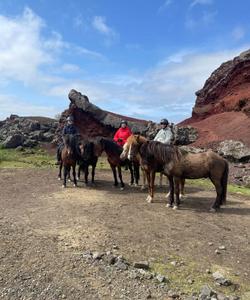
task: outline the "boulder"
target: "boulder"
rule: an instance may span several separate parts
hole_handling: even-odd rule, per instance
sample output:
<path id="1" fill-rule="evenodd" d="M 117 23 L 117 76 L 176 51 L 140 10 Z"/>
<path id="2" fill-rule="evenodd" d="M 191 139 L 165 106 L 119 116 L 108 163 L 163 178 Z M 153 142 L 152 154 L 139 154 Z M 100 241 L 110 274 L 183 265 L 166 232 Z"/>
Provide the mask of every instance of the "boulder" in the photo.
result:
<path id="1" fill-rule="evenodd" d="M 250 160 L 250 148 L 245 145 L 241 142 L 239 141 L 229 140 L 225 140 L 218 145 L 217 149 L 218 153 L 225 157 L 227 159 L 234 162 L 249 162 Z"/>
<path id="2" fill-rule="evenodd" d="M 21 134 L 16 134 L 8 136 L 4 142 L 2 143 L 3 145 L 3 147 L 8 148 L 17 148 L 18 146 L 22 146 L 24 141 L 24 136 Z"/>
<path id="3" fill-rule="evenodd" d="M 198 133 L 197 129 L 194 128 L 190 126 L 181 126 L 183 127 L 178 127 L 176 137 L 176 144 L 179 145 L 187 145 L 192 143 L 196 141 L 198 137 Z"/>

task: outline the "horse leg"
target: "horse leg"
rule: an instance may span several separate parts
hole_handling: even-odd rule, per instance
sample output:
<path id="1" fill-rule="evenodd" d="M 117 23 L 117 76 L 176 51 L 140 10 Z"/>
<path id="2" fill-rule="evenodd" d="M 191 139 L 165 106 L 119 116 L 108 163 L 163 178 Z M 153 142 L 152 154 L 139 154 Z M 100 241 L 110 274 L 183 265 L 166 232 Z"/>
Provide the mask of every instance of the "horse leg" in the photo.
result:
<path id="1" fill-rule="evenodd" d="M 85 183 L 87 186 L 88 182 L 89 168 L 89 167 L 88 163 L 85 167 Z"/>
<path id="2" fill-rule="evenodd" d="M 141 189 L 142 190 L 144 190 L 146 185 L 146 174 L 145 170 L 141 168 L 143 176 L 143 183 Z"/>
<path id="3" fill-rule="evenodd" d="M 114 181 L 114 186 L 118 186 L 117 175 L 116 171 L 116 167 L 114 165 L 110 165 L 113 173 Z"/>
<path id="4" fill-rule="evenodd" d="M 118 168 L 118 175 L 120 180 L 121 186 L 122 191 L 124 188 L 124 183 L 122 177 L 121 166 L 116 167 Z"/>
<path id="5" fill-rule="evenodd" d="M 151 171 L 147 173 L 151 174 L 149 176 L 149 194 L 147 198 L 147 202 L 152 203 L 153 201 L 154 193 L 154 189 L 155 175 L 155 171 Z"/>
<path id="6" fill-rule="evenodd" d="M 169 184 L 169 202 L 167 203 L 167 207 L 172 207 L 174 200 L 174 185 L 173 176 L 168 176 Z"/>
<path id="7" fill-rule="evenodd" d="M 210 209 L 211 212 L 215 212 L 216 210 L 220 208 L 221 202 L 222 197 L 223 189 L 221 182 L 222 181 L 212 178 L 210 178 L 210 179 L 214 185 L 216 189 L 216 198 L 212 205 Z"/>
<path id="8" fill-rule="evenodd" d="M 178 209 L 178 207 L 180 204 L 180 197 L 179 199 L 180 192 L 179 188 L 180 184 L 180 179 L 178 178 L 174 178 L 174 184 L 175 200 L 175 206 L 174 204 L 173 209 Z"/>
<path id="9" fill-rule="evenodd" d="M 73 165 L 72 168 L 73 178 L 74 186 L 76 187 L 77 186 L 76 173 L 76 165 Z"/>
<path id="10" fill-rule="evenodd" d="M 95 170 L 96 166 L 94 163 L 92 166 L 92 179 L 91 180 L 92 184 L 94 184 Z"/>
<path id="11" fill-rule="evenodd" d="M 134 183 L 134 167 L 130 161 L 128 165 L 131 177 L 130 181 L 130 185 L 133 185 Z"/>
<path id="12" fill-rule="evenodd" d="M 159 185 L 159 187 L 162 187 L 162 182 L 163 174 L 164 173 L 160 172 Z"/>
<path id="13" fill-rule="evenodd" d="M 62 187 L 66 188 L 66 183 L 68 172 L 68 167 L 64 165 L 64 170 L 62 171 L 64 171 L 63 186 Z"/>
<path id="14" fill-rule="evenodd" d="M 61 179 L 62 173 L 61 175 L 62 171 L 62 161 L 59 166 L 59 169 L 58 180 L 62 180 Z"/>
<path id="15" fill-rule="evenodd" d="M 79 165 L 78 169 L 78 173 L 77 180 L 80 180 L 80 175 L 81 169 L 81 165 Z"/>
<path id="16" fill-rule="evenodd" d="M 134 168 L 134 173 L 135 183 L 136 187 L 139 183 L 140 175 L 140 171 L 139 171 L 140 169 L 139 165 L 137 162 L 133 164 Z"/>
<path id="17" fill-rule="evenodd" d="M 185 180 L 186 179 L 182 178 L 180 180 L 180 199 L 183 199 L 185 196 L 184 190 Z"/>

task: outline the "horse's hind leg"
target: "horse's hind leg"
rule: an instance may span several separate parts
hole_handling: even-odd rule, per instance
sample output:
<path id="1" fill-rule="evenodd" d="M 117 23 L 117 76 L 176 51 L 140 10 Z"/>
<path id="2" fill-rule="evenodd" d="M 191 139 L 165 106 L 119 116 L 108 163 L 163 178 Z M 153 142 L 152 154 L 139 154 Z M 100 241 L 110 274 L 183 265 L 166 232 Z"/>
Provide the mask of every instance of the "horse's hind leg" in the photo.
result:
<path id="1" fill-rule="evenodd" d="M 220 180 L 214 179 L 215 178 L 210 178 L 216 189 L 216 198 L 212 205 L 210 209 L 211 212 L 215 212 L 216 210 L 220 208 L 222 196 L 223 188 L 221 184 Z"/>
<path id="2" fill-rule="evenodd" d="M 81 166 L 80 164 L 78 167 L 78 171 L 77 180 L 80 180 Z"/>
<path id="3" fill-rule="evenodd" d="M 95 170 L 96 166 L 94 163 L 92 166 L 92 179 L 91 180 L 92 184 L 94 184 Z"/>
<path id="4" fill-rule="evenodd" d="M 85 168 L 85 183 L 87 186 L 88 182 L 89 168 L 89 167 L 88 163 Z"/>
<path id="5" fill-rule="evenodd" d="M 112 165 L 110 165 L 113 173 L 114 181 L 114 186 L 118 186 L 118 182 L 117 178 L 116 167 Z"/>
<path id="6" fill-rule="evenodd" d="M 77 186 L 76 173 L 76 166 L 74 166 L 76 165 L 72 166 L 73 180 L 75 188 Z"/>
<path id="7" fill-rule="evenodd" d="M 59 168 L 58 180 L 62 180 L 61 179 L 62 173 L 61 175 L 62 171 L 62 163 L 61 161 Z"/>
<path id="8" fill-rule="evenodd" d="M 147 202 L 152 203 L 153 201 L 154 196 L 154 192 L 155 176 L 155 171 L 149 171 L 151 172 L 147 172 L 148 181 L 149 189 L 149 194 L 146 200 Z"/>
<path id="9" fill-rule="evenodd" d="M 172 207 L 174 200 L 174 181 L 172 176 L 168 176 L 169 184 L 169 201 L 166 206 L 168 207 Z"/>
<path id="10" fill-rule="evenodd" d="M 179 205 L 180 205 L 180 197 L 179 199 L 180 192 L 180 188 L 179 190 L 180 184 L 180 179 L 178 178 L 174 178 L 174 184 L 175 200 L 175 206 L 174 204 L 173 209 L 178 209 Z"/>
<path id="11" fill-rule="evenodd" d="M 124 183 L 122 177 L 121 167 L 119 165 L 118 167 L 118 174 L 120 181 L 121 185 L 121 189 L 124 189 Z"/>

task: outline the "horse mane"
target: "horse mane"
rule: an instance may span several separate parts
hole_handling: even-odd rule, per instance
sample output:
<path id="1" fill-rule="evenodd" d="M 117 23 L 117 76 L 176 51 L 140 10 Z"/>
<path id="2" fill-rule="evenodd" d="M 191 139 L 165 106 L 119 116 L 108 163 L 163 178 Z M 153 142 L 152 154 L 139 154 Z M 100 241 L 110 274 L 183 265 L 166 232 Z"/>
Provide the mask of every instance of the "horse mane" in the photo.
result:
<path id="1" fill-rule="evenodd" d="M 177 162 L 180 160 L 181 154 L 177 146 L 165 144 L 157 141 L 150 141 L 141 145 L 140 152 L 142 156 L 145 156 L 150 157 L 156 159 L 158 163 L 168 163 L 169 161 L 173 161 Z"/>
<path id="2" fill-rule="evenodd" d="M 130 146 L 133 144 L 140 144 L 144 143 L 148 141 L 144 136 L 137 134 L 133 134 L 129 136 L 126 142 L 127 145 Z"/>
<path id="3" fill-rule="evenodd" d="M 71 134 L 68 134 L 64 136 L 64 142 L 65 146 L 70 148 L 73 149 L 76 147 L 76 140 L 75 136 Z"/>
<path id="4" fill-rule="evenodd" d="M 104 148 L 104 150 L 110 153 L 119 154 L 119 155 L 121 154 L 123 149 L 122 148 L 121 146 L 120 146 L 116 143 L 115 142 L 108 139 L 102 138 L 100 141 Z"/>

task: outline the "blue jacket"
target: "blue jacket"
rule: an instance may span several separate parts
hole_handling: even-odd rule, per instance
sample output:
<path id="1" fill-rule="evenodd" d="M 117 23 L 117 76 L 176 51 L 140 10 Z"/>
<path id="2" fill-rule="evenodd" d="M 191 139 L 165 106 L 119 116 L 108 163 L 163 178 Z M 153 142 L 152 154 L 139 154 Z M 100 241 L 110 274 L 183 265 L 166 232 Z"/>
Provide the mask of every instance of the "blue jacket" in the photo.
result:
<path id="1" fill-rule="evenodd" d="M 63 135 L 68 134 L 74 134 L 72 135 L 77 134 L 77 131 L 74 125 L 66 125 L 63 129 Z"/>

